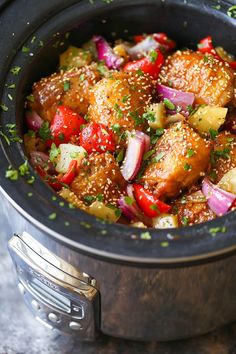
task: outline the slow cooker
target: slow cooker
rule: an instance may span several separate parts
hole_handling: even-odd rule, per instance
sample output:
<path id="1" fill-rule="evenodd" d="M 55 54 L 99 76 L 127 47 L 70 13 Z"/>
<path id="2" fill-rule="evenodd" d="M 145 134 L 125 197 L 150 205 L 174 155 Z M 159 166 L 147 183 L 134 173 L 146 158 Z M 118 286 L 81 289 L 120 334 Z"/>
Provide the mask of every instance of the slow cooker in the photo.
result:
<path id="1" fill-rule="evenodd" d="M 19 289 L 27 305 L 38 320 L 49 328 L 76 335 L 85 340 L 93 340 L 101 333 L 117 337 L 148 341 L 153 340 L 164 341 L 197 336 L 236 320 L 236 220 L 234 212 L 210 222 L 179 229 L 139 229 L 119 224 L 108 224 L 65 203 L 39 178 L 30 166 L 30 176 L 22 176 L 15 182 L 4 177 L 9 166 L 16 170 L 26 160 L 24 148 L 19 139 L 12 139 L 8 124 L 14 124 L 20 137 L 25 131 L 23 119 L 25 97 L 29 94 L 32 83 L 54 71 L 58 64 L 58 55 L 71 44 L 79 45 L 95 34 L 103 35 L 111 41 L 117 38 L 127 38 L 138 33 L 166 32 L 178 42 L 179 46 L 192 47 L 202 38 L 210 34 L 216 42 L 224 46 L 231 53 L 236 54 L 236 26 L 234 1 L 194 0 L 55 0 L 48 1 L 15 0 L 1 3 L 1 24 L 0 89 L 2 110 L 0 121 L 1 143 L 0 186 L 3 197 L 2 207 L 12 229 L 9 239 L 9 250 L 17 272 Z M 148 231 L 148 238 L 143 240 L 142 234 Z"/>

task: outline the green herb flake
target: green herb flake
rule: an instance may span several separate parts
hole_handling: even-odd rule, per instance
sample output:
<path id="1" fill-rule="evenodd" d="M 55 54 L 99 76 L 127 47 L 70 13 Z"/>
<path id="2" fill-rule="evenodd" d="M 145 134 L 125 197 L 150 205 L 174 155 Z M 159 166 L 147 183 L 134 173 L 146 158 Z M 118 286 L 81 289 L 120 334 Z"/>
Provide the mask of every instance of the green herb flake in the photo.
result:
<path id="1" fill-rule="evenodd" d="M 83 197 L 83 201 L 84 199 L 85 204 L 89 205 L 93 203 L 96 199 L 96 197 L 95 196 L 87 195 Z"/>
<path id="2" fill-rule="evenodd" d="M 15 89 L 16 85 L 14 84 L 6 84 L 6 87 L 9 89 Z"/>
<path id="3" fill-rule="evenodd" d="M 148 160 L 150 156 L 152 156 L 156 151 L 157 150 L 153 149 L 148 151 L 144 154 L 143 159 L 144 161 Z"/>
<path id="4" fill-rule="evenodd" d="M 2 136 L 5 140 L 8 145 L 10 145 L 10 141 L 6 134 L 2 133 L 4 132 L 0 130 L 0 136 Z"/>
<path id="5" fill-rule="evenodd" d="M 29 173 L 29 168 L 28 163 L 26 160 L 24 163 L 19 166 L 18 171 L 19 169 L 19 174 L 22 176 L 28 175 Z"/>
<path id="6" fill-rule="evenodd" d="M 193 149 L 192 148 L 188 148 L 190 149 L 187 149 L 187 157 L 189 158 L 195 155 L 195 153 Z"/>
<path id="7" fill-rule="evenodd" d="M 33 44 L 35 42 L 36 38 L 36 36 L 33 36 L 31 40 L 31 44 Z"/>
<path id="8" fill-rule="evenodd" d="M 152 162 L 155 163 L 159 162 L 166 154 L 165 152 L 160 152 L 158 155 L 153 158 Z"/>
<path id="9" fill-rule="evenodd" d="M 59 204 L 59 206 L 63 207 L 65 204 L 63 201 L 60 201 Z"/>
<path id="10" fill-rule="evenodd" d="M 32 185 L 35 181 L 35 177 L 34 176 L 30 176 L 27 181 L 28 184 Z"/>
<path id="11" fill-rule="evenodd" d="M 11 67 L 10 72 L 14 75 L 18 75 L 21 69 L 21 67 L 17 66 L 16 66 L 12 68 Z"/>
<path id="12" fill-rule="evenodd" d="M 7 170 L 6 169 L 5 177 L 13 181 L 14 181 L 18 180 L 19 174 L 18 175 L 18 170 L 12 168 L 12 166 L 9 166 Z"/>
<path id="13" fill-rule="evenodd" d="M 191 170 L 192 166 L 190 164 L 186 163 L 185 162 L 184 169 L 186 171 L 187 171 Z"/>
<path id="14" fill-rule="evenodd" d="M 54 162 L 54 161 L 58 156 L 60 153 L 60 149 L 58 148 L 57 147 L 54 142 L 51 146 L 51 147 L 49 155 L 50 161 Z"/>
<path id="15" fill-rule="evenodd" d="M 163 101 L 167 109 L 171 110 L 175 110 L 176 108 L 176 107 L 169 99 L 165 98 L 164 99 Z"/>
<path id="16" fill-rule="evenodd" d="M 143 119 L 147 120 L 149 122 L 155 122 L 155 114 L 152 112 L 145 112 L 142 117 L 143 117 Z"/>
<path id="17" fill-rule="evenodd" d="M 70 81 L 65 81 L 63 84 L 63 88 L 64 92 L 66 92 L 70 90 Z"/>
<path id="18" fill-rule="evenodd" d="M 44 44 L 42 40 L 39 40 L 38 43 L 39 47 L 43 47 Z"/>
<path id="19" fill-rule="evenodd" d="M 99 232 L 103 235 L 106 235 L 107 234 L 107 230 L 101 230 L 101 232 Z"/>
<path id="20" fill-rule="evenodd" d="M 112 125 L 111 127 L 114 132 L 118 134 L 120 134 L 120 132 L 121 128 L 119 124 L 115 123 L 117 124 Z"/>
<path id="21" fill-rule="evenodd" d="M 85 79 L 85 75 L 83 74 L 81 74 L 79 78 L 82 83 Z"/>
<path id="22" fill-rule="evenodd" d="M 28 197 L 32 197 L 33 195 L 33 193 L 31 192 L 29 192 L 27 193 Z"/>
<path id="23" fill-rule="evenodd" d="M 148 232 L 144 232 L 140 234 L 140 238 L 143 240 L 150 240 L 152 238 L 150 232 L 146 231 Z"/>
<path id="24" fill-rule="evenodd" d="M 215 139 L 219 133 L 218 131 L 211 128 L 209 130 L 210 137 L 212 140 L 216 140 Z"/>
<path id="25" fill-rule="evenodd" d="M 212 8 L 216 10 L 220 10 L 221 9 L 221 5 L 212 5 Z"/>
<path id="26" fill-rule="evenodd" d="M 25 53 L 29 53 L 30 49 L 28 47 L 24 46 L 22 48 L 22 52 Z"/>
<path id="27" fill-rule="evenodd" d="M 154 50 L 151 50 L 149 54 L 149 60 L 151 63 L 155 63 L 158 57 L 158 52 Z"/>
<path id="28" fill-rule="evenodd" d="M 117 113 L 118 114 L 118 118 L 122 118 L 123 117 L 123 113 L 120 107 L 116 102 L 114 105 L 114 109 Z"/>
<path id="29" fill-rule="evenodd" d="M 9 100 L 12 101 L 13 99 L 12 95 L 9 93 L 8 92 L 8 96 L 7 94 Z"/>
<path id="30" fill-rule="evenodd" d="M 116 157 L 116 162 L 119 163 L 123 161 L 124 157 L 124 149 L 121 149 Z"/>
<path id="31" fill-rule="evenodd" d="M 121 210 L 117 208 L 117 209 L 114 210 L 115 215 L 118 219 L 120 217 L 122 213 Z"/>
<path id="32" fill-rule="evenodd" d="M 182 225 L 187 226 L 189 225 L 189 218 L 184 216 L 183 216 L 181 220 Z"/>
<path id="33" fill-rule="evenodd" d="M 236 5 L 235 5 L 233 6 L 232 6 L 228 9 L 227 14 L 229 17 L 236 18 Z"/>
<path id="34" fill-rule="evenodd" d="M 128 196 L 125 196 L 124 199 L 126 204 L 132 206 L 134 202 L 134 199 Z"/>
<path id="35" fill-rule="evenodd" d="M 90 224 L 83 221 L 81 221 L 80 224 L 81 225 L 88 229 L 92 227 L 91 226 Z"/>
<path id="36" fill-rule="evenodd" d="M 138 76 L 143 76 L 144 74 L 144 72 L 139 68 L 136 72 Z M 135 88 L 134 89 L 135 91 Z"/>
<path id="37" fill-rule="evenodd" d="M 55 220 L 57 218 L 57 214 L 54 212 L 48 216 L 48 219 L 51 220 Z"/>
<path id="38" fill-rule="evenodd" d="M 4 104 L 2 103 L 1 102 L 0 107 L 4 112 L 7 112 L 8 111 L 8 107 Z"/>
<path id="39" fill-rule="evenodd" d="M 169 242 L 165 241 L 164 241 L 160 243 L 160 246 L 164 248 L 165 248 L 169 246 Z"/>
<path id="40" fill-rule="evenodd" d="M 156 204 L 152 204 L 150 207 L 151 210 L 155 211 L 159 211 L 159 209 L 157 205 Z"/>
<path id="41" fill-rule="evenodd" d="M 29 94 L 31 95 L 26 96 L 26 99 L 31 102 L 33 103 L 35 100 L 33 94 Z"/>
<path id="42" fill-rule="evenodd" d="M 219 233 L 225 233 L 227 229 L 225 228 L 227 227 L 213 227 L 215 228 L 211 228 L 208 230 L 212 237 L 214 237 Z"/>
<path id="43" fill-rule="evenodd" d="M 70 224 L 68 221 L 65 221 L 64 224 L 67 228 Z"/>
<path id="44" fill-rule="evenodd" d="M 131 94 L 127 95 L 126 95 L 122 97 L 122 103 L 125 103 L 130 99 L 131 95 Z"/>
<path id="45" fill-rule="evenodd" d="M 56 196 L 52 196 L 51 200 L 52 198 L 52 201 L 56 201 L 57 199 L 57 197 Z"/>
<path id="46" fill-rule="evenodd" d="M 51 132 L 49 126 L 49 122 L 44 121 L 41 126 L 38 132 L 40 138 L 45 141 L 46 140 L 50 139 L 51 137 Z"/>

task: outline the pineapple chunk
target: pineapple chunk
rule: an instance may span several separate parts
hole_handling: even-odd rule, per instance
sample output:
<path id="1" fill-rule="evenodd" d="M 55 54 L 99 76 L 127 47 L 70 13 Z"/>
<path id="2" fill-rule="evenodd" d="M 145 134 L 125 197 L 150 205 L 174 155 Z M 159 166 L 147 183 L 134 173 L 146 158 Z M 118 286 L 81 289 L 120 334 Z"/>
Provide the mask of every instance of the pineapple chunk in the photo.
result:
<path id="1" fill-rule="evenodd" d="M 119 218 L 119 214 L 118 214 L 115 212 L 119 209 L 113 208 L 115 209 L 107 207 L 104 203 L 97 201 L 95 201 L 87 208 L 87 212 L 97 217 L 105 220 L 111 222 L 116 222 Z"/>
<path id="2" fill-rule="evenodd" d="M 91 53 L 87 50 L 80 48 L 75 47 L 73 46 L 69 46 L 69 48 L 64 52 L 60 55 L 60 68 L 65 69 L 70 69 L 75 67 L 78 68 L 88 65 L 92 62 L 92 57 Z"/>
<path id="3" fill-rule="evenodd" d="M 56 164 L 55 168 L 57 172 L 62 173 L 66 173 L 72 160 L 77 160 L 78 164 L 79 165 L 82 159 L 87 156 L 87 154 L 86 150 L 82 147 L 76 145 L 70 144 L 60 144 L 59 148 L 60 152 L 59 156 L 56 159 Z"/>
<path id="4" fill-rule="evenodd" d="M 218 130 L 220 127 L 225 121 L 226 116 L 227 114 L 228 108 L 208 106 L 202 107 L 200 106 L 194 114 L 188 117 L 188 121 L 189 123 L 198 133 L 203 134 L 208 133 L 210 128 L 211 129 Z"/>
<path id="5" fill-rule="evenodd" d="M 233 168 L 224 175 L 220 181 L 219 180 L 218 187 L 219 187 L 231 193 L 236 194 L 236 168 Z"/>
<path id="6" fill-rule="evenodd" d="M 178 226 L 178 220 L 177 215 L 169 214 L 161 214 L 161 215 L 153 219 L 153 227 L 157 229 L 173 228 L 177 228 Z"/>
<path id="7" fill-rule="evenodd" d="M 148 110 L 149 111 L 145 114 L 150 116 L 150 118 L 147 116 L 149 126 L 153 129 L 164 128 L 166 124 L 166 112 L 165 107 L 163 102 L 159 102 L 161 103 L 156 103 L 149 106 Z"/>

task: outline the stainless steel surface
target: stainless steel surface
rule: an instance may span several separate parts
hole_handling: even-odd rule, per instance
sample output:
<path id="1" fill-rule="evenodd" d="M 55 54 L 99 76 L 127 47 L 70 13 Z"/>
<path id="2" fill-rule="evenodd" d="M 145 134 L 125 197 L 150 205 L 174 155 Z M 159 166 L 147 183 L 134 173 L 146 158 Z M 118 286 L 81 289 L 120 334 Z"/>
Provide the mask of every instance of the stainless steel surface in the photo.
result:
<path id="1" fill-rule="evenodd" d="M 25 232 L 20 236 L 16 235 L 12 237 L 8 244 L 10 253 L 16 269 L 19 281 L 18 286 L 26 304 L 29 307 L 35 318 L 52 329 L 56 329 L 63 332 L 70 333 L 79 330 L 81 338 L 85 340 L 92 340 L 95 338 L 99 321 L 99 290 L 93 285 L 97 285 L 95 280 L 52 253 L 35 240 Z"/>

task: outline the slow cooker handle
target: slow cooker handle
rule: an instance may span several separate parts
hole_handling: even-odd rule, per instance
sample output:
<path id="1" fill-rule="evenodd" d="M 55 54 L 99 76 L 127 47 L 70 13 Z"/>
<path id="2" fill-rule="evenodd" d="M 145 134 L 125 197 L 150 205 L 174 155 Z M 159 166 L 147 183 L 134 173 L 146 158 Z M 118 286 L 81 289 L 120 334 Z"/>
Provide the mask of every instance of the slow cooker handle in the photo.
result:
<path id="1" fill-rule="evenodd" d="M 34 315 L 36 319 L 51 329 L 56 329 L 63 332 L 70 333 L 75 333 L 84 340 L 94 340 L 98 332 L 99 324 L 100 298 L 98 288 L 95 280 L 52 253 L 27 233 L 25 232 L 21 235 L 14 235 L 8 243 L 9 251 L 16 269 L 18 280 L 18 286 L 26 304 Z"/>

